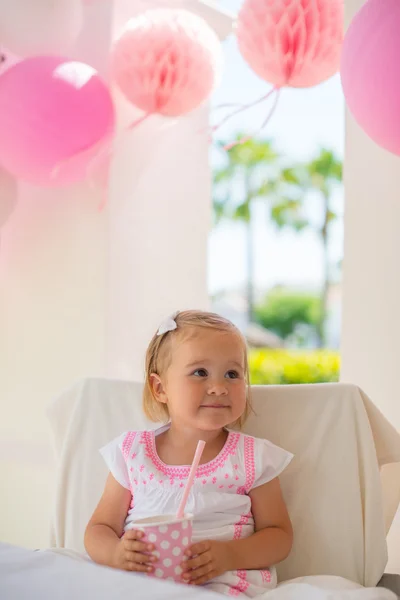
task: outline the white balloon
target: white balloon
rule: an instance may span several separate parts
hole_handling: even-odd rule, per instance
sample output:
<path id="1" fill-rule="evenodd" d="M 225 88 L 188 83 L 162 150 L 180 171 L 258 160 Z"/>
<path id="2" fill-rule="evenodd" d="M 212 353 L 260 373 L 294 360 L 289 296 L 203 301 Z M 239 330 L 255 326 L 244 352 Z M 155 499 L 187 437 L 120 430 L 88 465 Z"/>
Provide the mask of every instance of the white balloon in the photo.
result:
<path id="1" fill-rule="evenodd" d="M 5 170 L 0 167 L 0 228 L 4 225 L 16 206 L 18 193 L 18 187 L 17 182 L 13 176 Z"/>
<path id="2" fill-rule="evenodd" d="M 37 54 L 67 54 L 72 47 L 82 27 L 83 15 L 82 0 L 0 0 L 0 43 L 18 56 L 25 57 Z"/>

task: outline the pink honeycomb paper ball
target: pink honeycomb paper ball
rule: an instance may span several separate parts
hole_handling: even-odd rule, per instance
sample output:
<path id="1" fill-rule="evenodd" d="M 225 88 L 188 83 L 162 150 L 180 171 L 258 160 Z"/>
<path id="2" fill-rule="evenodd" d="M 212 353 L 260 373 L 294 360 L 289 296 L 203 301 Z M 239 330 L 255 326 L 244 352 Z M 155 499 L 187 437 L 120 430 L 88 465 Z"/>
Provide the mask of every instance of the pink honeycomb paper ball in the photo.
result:
<path id="1" fill-rule="evenodd" d="M 191 112 L 202 104 L 210 95 L 218 81 L 222 67 L 222 50 L 218 37 L 202 18 L 186 10 L 159 8 L 143 12 L 128 22 L 120 37 L 115 43 L 112 51 L 111 62 L 112 77 L 127 99 L 136 107 L 149 114 L 158 113 L 165 116 L 175 117 Z"/>
<path id="2" fill-rule="evenodd" d="M 340 57 L 343 38 L 343 0 L 244 0 L 237 21 L 237 38 L 240 52 L 253 71 L 264 80 L 277 87 L 289 86 L 298 88 L 314 86 L 329 78 L 338 71 L 340 64 Z"/>

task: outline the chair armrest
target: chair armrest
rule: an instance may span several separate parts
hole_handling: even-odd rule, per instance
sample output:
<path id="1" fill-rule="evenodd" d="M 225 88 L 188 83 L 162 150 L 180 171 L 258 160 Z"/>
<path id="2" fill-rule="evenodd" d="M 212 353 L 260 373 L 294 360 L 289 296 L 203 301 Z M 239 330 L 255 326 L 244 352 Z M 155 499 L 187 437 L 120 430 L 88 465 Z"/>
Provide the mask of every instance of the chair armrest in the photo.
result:
<path id="1" fill-rule="evenodd" d="M 383 587 L 393 592 L 397 595 L 398 599 L 400 600 L 400 575 L 392 574 L 384 574 L 378 584 L 379 587 Z"/>

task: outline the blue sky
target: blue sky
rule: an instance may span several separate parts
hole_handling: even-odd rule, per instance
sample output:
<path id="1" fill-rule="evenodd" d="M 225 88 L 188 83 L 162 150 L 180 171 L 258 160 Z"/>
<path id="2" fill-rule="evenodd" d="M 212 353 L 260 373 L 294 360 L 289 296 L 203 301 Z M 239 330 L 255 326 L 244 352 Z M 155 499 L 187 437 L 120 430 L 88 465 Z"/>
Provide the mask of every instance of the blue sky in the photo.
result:
<path id="1" fill-rule="evenodd" d="M 276 111 L 262 135 L 275 141 L 278 149 L 286 156 L 295 160 L 307 160 L 322 147 L 333 149 L 342 157 L 344 145 L 344 103 L 339 74 L 315 88 L 296 90 L 287 88 L 282 91 Z M 322 258 L 318 240 L 312 232 L 296 235 L 289 232 L 277 234 L 268 224 L 267 216 L 259 206 L 256 210 L 256 221 L 255 248 L 257 253 L 256 268 L 256 285 L 260 288 L 266 288 L 278 283 L 292 285 L 317 286 L 321 280 Z M 209 288 L 211 293 L 221 290 L 240 287 L 245 281 L 244 235 L 241 226 L 229 224 L 221 226 L 211 234 L 209 248 Z M 257 99 L 270 89 L 270 85 L 258 78 L 241 58 L 234 35 L 224 42 L 225 65 L 222 80 L 212 99 L 214 106 L 229 103 L 246 103 Z M 259 105 L 235 117 L 220 130 L 220 137 L 230 140 L 237 130 L 255 132 L 265 117 L 269 105 Z M 338 262 L 342 253 L 342 223 L 338 222 L 332 233 L 330 252 L 333 262 Z M 219 5 L 234 12 L 240 4 L 240 0 L 220 0 Z M 311 199 L 307 202 L 309 214 L 318 219 L 318 205 Z M 335 207 L 342 214 L 343 199 L 341 191 L 335 199 Z M 216 112 L 212 118 L 217 121 L 221 116 L 221 112 Z M 225 259 L 227 250 L 231 259 Z"/>

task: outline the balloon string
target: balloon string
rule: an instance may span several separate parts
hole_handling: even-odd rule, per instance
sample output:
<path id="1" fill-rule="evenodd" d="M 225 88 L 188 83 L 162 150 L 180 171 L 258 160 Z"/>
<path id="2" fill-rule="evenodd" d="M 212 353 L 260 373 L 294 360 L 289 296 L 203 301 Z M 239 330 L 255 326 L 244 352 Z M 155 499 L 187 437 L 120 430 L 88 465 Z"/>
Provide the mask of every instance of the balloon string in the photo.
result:
<path id="1" fill-rule="evenodd" d="M 213 111 L 229 108 L 242 108 L 244 109 L 246 105 L 239 103 L 223 103 L 225 104 L 220 104 L 212 108 Z"/>
<path id="2" fill-rule="evenodd" d="M 134 120 L 128 125 L 115 137 L 103 139 L 97 142 L 98 150 L 90 161 L 87 167 L 87 172 L 91 187 L 97 188 L 98 186 L 95 180 L 96 167 L 102 168 L 102 160 L 106 161 L 103 166 L 104 170 L 109 170 L 109 160 L 116 148 L 122 141 L 126 134 L 140 125 L 154 113 L 146 113 Z M 92 148 L 90 146 L 77 152 L 73 156 L 61 161 L 54 166 L 50 175 L 51 179 L 55 179 L 59 173 L 63 166 L 67 165 L 78 156 L 88 151 Z M 107 201 L 107 185 L 99 184 L 103 192 L 101 201 L 98 208 L 100 213 L 105 208 Z M 108 179 L 108 173 L 105 178 Z"/>
<path id="3" fill-rule="evenodd" d="M 94 146 L 98 146 L 99 150 L 101 149 L 104 143 L 104 140 L 100 140 L 91 146 L 89 145 L 86 147 L 76 151 L 73 155 L 65 159 L 58 161 L 53 168 L 50 174 L 50 180 L 54 180 L 57 176 L 62 168 L 67 165 L 77 157 L 82 155 L 89 151 Z"/>
<path id="4" fill-rule="evenodd" d="M 147 119 L 155 113 L 147 113 L 135 120 L 129 125 L 123 128 L 117 139 L 117 145 L 119 144 L 124 136 L 133 129 L 141 124 Z M 110 143 L 105 150 L 103 147 L 102 155 L 97 155 L 92 162 L 92 167 L 95 162 L 99 162 L 100 168 L 102 157 L 110 158 L 113 149 Z M 158 134 L 169 129 L 177 123 L 177 118 L 168 118 L 167 122 L 161 125 L 158 130 Z M 145 167 L 149 157 L 145 152 L 145 156 L 141 155 L 141 161 L 139 165 L 136 169 L 141 175 Z M 108 190 L 103 188 L 103 192 L 101 202 L 98 208 L 99 212 L 103 210 L 107 203 L 107 194 Z M 105 166 L 108 170 L 107 179 L 109 178 L 109 163 Z M 93 186 L 97 187 L 94 181 L 94 175 L 91 179 Z"/>
<path id="5" fill-rule="evenodd" d="M 247 136 L 241 138 L 224 146 L 223 149 L 227 151 L 231 150 L 234 146 L 241 145 L 252 139 L 256 135 L 262 131 L 266 126 L 272 117 L 276 109 L 279 100 L 280 90 L 275 87 L 273 91 L 277 93 L 276 94 L 273 105 L 267 115 L 259 129 L 254 133 Z"/>
<path id="6" fill-rule="evenodd" d="M 155 113 L 145 113 L 145 114 L 133 121 L 132 122 L 128 127 L 127 125 L 126 131 L 130 131 L 141 124 L 142 123 L 150 117 L 150 116 Z"/>
<path id="7" fill-rule="evenodd" d="M 103 160 L 111 159 L 112 154 L 122 141 L 126 134 L 144 122 L 152 113 L 145 113 L 144 115 L 134 120 L 121 131 L 116 137 L 104 144 L 102 146 L 99 151 L 90 162 L 88 168 L 89 177 L 92 187 L 96 187 L 96 183 L 94 181 L 95 177 L 94 173 L 97 165 L 101 165 Z M 101 201 L 97 210 L 100 212 L 104 209 L 107 203 L 107 190 L 103 189 Z M 104 165 L 104 169 L 109 169 L 109 162 Z M 92 175 L 89 175 L 91 171 Z"/>
<path id="8" fill-rule="evenodd" d="M 250 103 L 241 105 L 235 110 L 228 115 L 223 118 L 219 123 L 211 127 L 211 132 L 215 132 L 224 124 L 233 117 L 259 104 L 264 102 L 274 93 L 279 89 L 274 86 L 268 93 L 264 95 L 260 98 Z"/>

